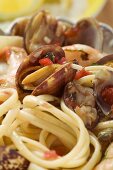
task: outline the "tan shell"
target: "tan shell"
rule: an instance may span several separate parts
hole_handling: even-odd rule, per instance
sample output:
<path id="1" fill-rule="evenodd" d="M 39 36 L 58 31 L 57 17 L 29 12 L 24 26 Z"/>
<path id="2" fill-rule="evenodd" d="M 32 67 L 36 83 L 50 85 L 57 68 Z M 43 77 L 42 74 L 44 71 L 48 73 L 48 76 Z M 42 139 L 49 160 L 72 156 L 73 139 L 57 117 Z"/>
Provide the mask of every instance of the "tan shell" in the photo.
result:
<path id="1" fill-rule="evenodd" d="M 33 95 L 48 94 L 56 95 L 57 96 L 62 94 L 63 87 L 69 82 L 72 80 L 75 74 L 75 70 L 73 70 L 70 63 L 66 63 L 68 64 L 62 65 L 60 66 L 58 70 L 57 70 L 50 76 L 44 81 L 34 89 L 32 93 Z"/>
<path id="2" fill-rule="evenodd" d="M 44 94 L 48 93 L 47 94 L 59 95 L 61 91 L 65 84 L 73 79 L 75 72 L 76 71 L 72 68 L 70 63 L 65 64 L 63 65 L 55 63 L 55 60 L 52 65 L 46 66 L 44 67 L 40 65 L 39 60 L 46 57 L 47 58 L 52 52 L 52 55 L 59 58 L 60 59 L 63 57 L 65 57 L 65 54 L 61 47 L 60 47 L 56 45 L 46 45 L 42 47 L 41 47 L 37 50 L 29 55 L 21 64 L 17 71 L 16 78 L 16 85 L 20 98 L 21 98 L 27 94 L 33 93 L 31 94 L 35 95 Z"/>
<path id="3" fill-rule="evenodd" d="M 28 53 L 30 53 L 37 49 L 38 48 L 43 45 L 56 44 L 58 44 L 62 46 L 62 44 L 64 40 L 64 31 L 66 28 L 66 26 L 62 24 L 62 23 L 52 16 L 47 12 L 43 11 L 42 11 L 40 12 L 39 12 L 32 17 L 30 21 L 27 25 L 26 31 L 25 34 L 25 46 L 27 50 Z"/>

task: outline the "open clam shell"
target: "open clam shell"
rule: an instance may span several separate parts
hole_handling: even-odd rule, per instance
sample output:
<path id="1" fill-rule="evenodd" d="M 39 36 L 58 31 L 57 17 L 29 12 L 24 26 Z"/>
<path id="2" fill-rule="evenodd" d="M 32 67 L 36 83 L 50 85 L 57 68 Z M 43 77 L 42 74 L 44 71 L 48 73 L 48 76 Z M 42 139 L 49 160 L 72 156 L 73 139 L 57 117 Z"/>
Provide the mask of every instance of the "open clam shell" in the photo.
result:
<path id="1" fill-rule="evenodd" d="M 75 70 L 73 70 L 70 63 L 67 63 L 67 64 L 59 66 L 59 67 L 55 72 L 39 85 L 34 89 L 32 93 L 33 95 L 48 94 L 56 95 L 57 96 L 62 94 L 63 87 L 74 78 L 75 72 Z"/>
<path id="2" fill-rule="evenodd" d="M 99 71 L 96 75 L 94 83 L 94 91 L 96 99 L 96 101 L 98 105 L 98 106 L 102 111 L 104 115 L 109 115 L 111 111 L 112 103 L 112 97 L 113 93 L 112 95 L 113 83 L 113 72 L 108 70 L 103 70 Z"/>
<path id="3" fill-rule="evenodd" d="M 24 17 L 17 19 L 12 22 L 11 27 L 9 31 L 10 36 L 11 35 L 15 35 L 24 37 L 25 32 L 26 28 L 27 25 L 30 19 L 30 17 Z"/>
<path id="4" fill-rule="evenodd" d="M 102 51 L 106 53 L 111 54 L 113 53 L 113 28 L 108 25 L 104 23 L 99 23 L 100 27 L 103 32 L 103 42 Z"/>
<path id="5" fill-rule="evenodd" d="M 72 68 L 70 63 L 68 63 L 64 65 L 52 64 L 51 66 L 41 67 L 43 68 L 38 68 L 38 65 L 36 70 L 32 68 L 32 70 L 29 69 L 26 76 L 26 72 L 24 72 L 23 76 L 22 74 L 17 85 L 20 90 L 20 87 L 23 91 L 24 92 L 28 92 L 34 94 L 32 95 L 48 94 L 52 94 L 57 96 L 60 95 L 61 91 L 65 84 L 72 80 L 75 74 L 75 70 L 73 69 Z M 29 72 L 33 71 L 32 72 L 32 73 Z"/>
<path id="6" fill-rule="evenodd" d="M 61 47 L 60 47 L 56 45 L 46 45 L 42 47 L 41 47 L 37 50 L 29 55 L 21 64 L 18 70 L 17 69 L 16 80 L 16 86 L 20 95 L 23 93 L 24 94 L 31 93 L 31 91 L 33 95 L 45 94 L 45 93 L 57 95 L 58 94 L 59 96 L 59 92 L 65 84 L 73 79 L 75 72 L 76 71 L 72 68 L 70 63 L 64 64 L 65 65 L 57 64 L 55 59 L 52 64 L 44 67 L 40 64 L 39 60 L 45 58 L 51 57 L 51 53 L 54 57 L 56 57 L 60 59 L 63 57 L 65 57 L 65 54 Z"/>
<path id="7" fill-rule="evenodd" d="M 64 33 L 65 27 L 62 23 L 52 16 L 47 12 L 43 11 L 40 11 L 40 12 L 36 14 L 32 17 L 30 21 L 27 25 L 25 35 L 25 46 L 29 54 L 38 48 L 43 45 L 53 44 L 57 44 L 62 45 L 62 44 L 64 40 Z"/>
<path id="8" fill-rule="evenodd" d="M 78 44 L 83 44 L 88 45 L 92 47 L 100 50 L 102 49 L 103 39 L 103 32 L 100 27 L 98 22 L 95 19 L 91 18 L 85 18 L 87 19 L 83 19 L 79 21 L 71 27 L 65 32 L 66 36 L 65 45 Z"/>
<path id="9" fill-rule="evenodd" d="M 93 89 L 92 89 L 88 87 L 81 86 L 80 84 L 75 81 L 71 81 L 73 82 L 69 82 L 65 87 L 64 93 L 63 96 L 64 101 L 67 106 L 68 107 L 74 111 L 75 111 L 76 115 L 77 113 L 83 121 L 87 128 L 90 129 L 94 128 L 98 122 L 99 117 L 98 116 L 95 106 L 95 98 L 93 94 Z"/>

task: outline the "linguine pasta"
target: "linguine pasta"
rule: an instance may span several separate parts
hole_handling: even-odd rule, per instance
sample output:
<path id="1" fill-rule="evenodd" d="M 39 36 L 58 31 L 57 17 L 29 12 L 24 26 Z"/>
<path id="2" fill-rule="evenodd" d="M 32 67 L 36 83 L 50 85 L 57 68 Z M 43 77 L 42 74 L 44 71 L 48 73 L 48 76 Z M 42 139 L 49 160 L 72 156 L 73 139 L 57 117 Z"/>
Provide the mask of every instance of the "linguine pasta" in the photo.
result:
<path id="1" fill-rule="evenodd" d="M 23 100 L 23 104 L 21 104 L 18 98 L 17 90 L 10 88 L 2 89 L 0 91 L 1 100 L 4 102 L 0 106 L 1 121 L 0 130 L 0 143 L 4 144 L 4 136 L 8 136 L 8 139 L 12 141 L 14 146 L 18 149 L 19 153 L 31 162 L 30 167 L 29 165 L 29 170 L 36 169 L 59 169 L 57 168 L 66 169 L 71 169 L 92 170 L 94 166 L 98 163 L 101 157 L 101 147 L 95 135 L 87 130 L 83 122 L 79 116 L 74 112 L 67 107 L 62 99 L 61 100 L 53 96 L 49 95 L 44 95 L 34 96 L 30 95 L 26 96 Z M 52 152 L 50 147 L 54 146 L 57 141 L 69 152 L 66 155 L 62 156 L 57 155 L 52 158 L 46 158 L 46 153 Z M 109 125 L 108 122 L 99 123 L 96 129 L 102 129 L 108 126 L 113 126 L 111 120 L 111 124 L 109 120 Z M 78 81 L 83 83 L 88 82 L 88 77 L 92 82 L 94 81 L 95 73 L 91 76 L 84 77 L 84 82 L 83 82 L 82 78 Z M 49 103 L 49 102 L 56 100 L 60 100 L 61 106 L 58 108 Z M 86 67 L 87 70 L 96 70 L 96 71 L 101 69 L 101 67 L 96 66 Z M 80 69 L 78 65 L 73 64 L 72 67 L 76 69 Z M 93 153 L 91 150 L 91 144 L 93 148 Z M 3 118 L 4 113 L 7 115 Z M 104 68 L 106 69 L 106 65 Z"/>
<path id="2" fill-rule="evenodd" d="M 9 47 L 2 48 L 0 51 L 0 170 L 75 170 L 111 170 L 106 167 L 110 165 L 113 168 L 112 164 L 113 160 L 112 150 L 113 132 L 113 66 L 112 68 L 113 55 L 104 56 L 105 54 L 99 52 L 97 49 L 106 51 L 110 48 L 106 43 L 105 45 L 106 35 L 102 36 L 106 28 L 93 19 L 84 19 L 74 25 L 74 24 L 65 20 L 55 18 L 45 11 L 41 11 L 32 17 L 18 21 L 12 27 L 10 31 L 10 36 L 8 43 Z M 10 41 L 11 37 L 13 38 L 21 39 L 21 45 L 18 47 L 17 43 Z M 83 44 L 76 44 L 84 42 L 91 45 L 91 47 Z M 5 37 L 3 45 L 6 44 L 7 36 L 3 36 Z M 86 36 L 87 31 L 89 35 Z M 102 49 L 104 43 L 105 47 Z"/>

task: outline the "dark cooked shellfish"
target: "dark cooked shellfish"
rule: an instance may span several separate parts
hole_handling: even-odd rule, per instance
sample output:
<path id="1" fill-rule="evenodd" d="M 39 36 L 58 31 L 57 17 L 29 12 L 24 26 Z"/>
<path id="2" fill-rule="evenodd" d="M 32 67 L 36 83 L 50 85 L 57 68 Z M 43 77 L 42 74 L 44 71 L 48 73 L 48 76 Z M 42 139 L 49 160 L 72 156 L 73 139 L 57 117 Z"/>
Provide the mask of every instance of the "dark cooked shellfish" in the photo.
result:
<path id="1" fill-rule="evenodd" d="M 84 122 L 87 128 L 90 129 L 94 128 L 96 125 L 98 121 L 98 117 L 96 108 L 95 107 L 95 99 L 93 93 L 93 89 L 92 89 L 88 87 L 81 86 L 80 84 L 76 83 L 76 81 L 72 81 L 74 82 L 70 82 L 66 85 L 63 97 L 65 103 L 68 107 L 76 112 L 81 118 Z"/>
<path id="2" fill-rule="evenodd" d="M 100 28 L 99 24 L 95 19 L 91 18 L 85 18 L 87 19 L 83 19 L 79 21 L 72 26 L 68 29 L 67 30 L 66 32 L 65 30 L 66 39 L 65 37 L 66 41 L 65 39 L 65 45 L 78 44 L 83 44 L 88 45 L 92 47 L 100 50 L 102 49 L 103 41 L 103 33 L 101 29 Z"/>
<path id="3" fill-rule="evenodd" d="M 19 169 L 23 170 L 27 170 L 29 165 L 29 161 L 27 160 L 17 152 L 18 151 L 14 149 L 8 146 L 9 147 L 5 146 L 1 146 L 0 149 L 0 169 L 3 170 L 13 170 L 11 169 L 15 170 L 19 170 Z"/>
<path id="4" fill-rule="evenodd" d="M 12 24 L 12 25 L 10 29 L 10 34 L 13 35 L 25 37 L 24 36 L 26 28 L 27 25 L 30 19 L 29 17 L 22 17 L 24 18 L 16 19 Z"/>
<path id="5" fill-rule="evenodd" d="M 39 13 L 34 15 L 31 19 L 27 26 L 25 34 L 25 46 L 29 54 L 41 46 L 44 45 L 54 44 L 58 44 L 62 46 L 62 45 L 64 41 L 64 31 L 66 26 L 62 24 L 62 23 L 52 16 L 47 12 L 43 11 L 39 12 Z"/>
<path id="6" fill-rule="evenodd" d="M 103 70 L 99 71 L 96 75 L 94 83 L 94 91 L 96 99 L 97 105 L 98 103 L 98 107 L 102 110 L 103 114 L 107 115 L 111 112 L 113 103 L 113 71 L 106 70 Z"/>
<path id="7" fill-rule="evenodd" d="M 37 50 L 29 55 L 27 59 L 21 64 L 17 72 L 16 77 L 16 85 L 19 93 L 21 93 L 22 90 L 24 94 L 26 92 L 31 93 L 34 95 L 44 94 L 49 93 L 47 94 L 59 95 L 61 92 L 62 87 L 67 83 L 73 79 L 75 72 L 76 71 L 72 68 L 70 63 L 66 63 L 62 65 L 57 63 L 60 59 L 65 57 L 65 54 L 61 47 L 60 47 L 56 45 L 46 45 L 42 47 L 41 47 Z M 53 58 L 52 62 L 52 64 L 48 66 L 48 65 L 44 67 L 45 66 L 40 65 L 40 60 L 43 59 L 51 58 L 51 54 Z M 56 59 L 57 57 L 57 61 Z"/>
<path id="8" fill-rule="evenodd" d="M 103 40 L 102 51 L 107 53 L 110 54 L 113 52 L 113 28 L 108 25 L 104 23 L 99 23 L 100 27 L 103 32 Z"/>

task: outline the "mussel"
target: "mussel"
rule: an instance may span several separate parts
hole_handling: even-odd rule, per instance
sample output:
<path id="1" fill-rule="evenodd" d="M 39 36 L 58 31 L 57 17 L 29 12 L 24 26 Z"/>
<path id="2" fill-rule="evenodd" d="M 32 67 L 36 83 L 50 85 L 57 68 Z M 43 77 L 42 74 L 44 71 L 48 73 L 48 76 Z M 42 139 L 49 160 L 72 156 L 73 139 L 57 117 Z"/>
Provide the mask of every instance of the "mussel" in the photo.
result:
<path id="1" fill-rule="evenodd" d="M 97 104 L 100 109 L 102 110 L 103 114 L 107 116 L 108 115 L 112 112 L 113 98 L 113 71 L 106 70 L 102 69 L 104 70 L 100 70 L 96 75 L 94 83 L 94 91 L 96 99 Z"/>
<path id="2" fill-rule="evenodd" d="M 69 82 L 66 86 L 64 92 L 63 98 L 65 103 L 68 107 L 76 112 L 76 114 L 78 114 L 84 122 L 84 123 L 88 129 L 91 129 L 95 127 L 98 121 L 98 117 L 99 118 L 97 114 L 97 111 L 95 107 L 95 100 L 93 92 L 93 89 L 89 88 L 90 87 L 85 87 L 79 84 L 75 81 L 71 82 Z"/>
<path id="3" fill-rule="evenodd" d="M 42 47 L 41 47 L 37 50 L 29 55 L 26 60 L 22 63 L 17 71 L 16 78 L 16 84 L 19 94 L 32 93 L 33 95 L 46 94 L 60 95 L 61 91 L 65 84 L 72 80 L 75 74 L 75 70 L 71 67 L 71 63 L 59 64 L 59 61 L 63 58 L 65 58 L 65 54 L 61 47 L 56 45 L 46 45 Z M 51 65 L 47 66 L 40 65 L 40 60 L 43 59 L 47 59 L 49 58 L 53 62 Z"/>
<path id="4" fill-rule="evenodd" d="M 1 146 L 0 149 L 0 169 L 3 170 L 13 170 L 11 169 L 16 170 L 21 170 L 19 169 L 23 170 L 27 170 L 29 165 L 29 161 L 24 158 L 24 157 L 19 154 L 17 150 L 9 146 Z"/>

